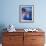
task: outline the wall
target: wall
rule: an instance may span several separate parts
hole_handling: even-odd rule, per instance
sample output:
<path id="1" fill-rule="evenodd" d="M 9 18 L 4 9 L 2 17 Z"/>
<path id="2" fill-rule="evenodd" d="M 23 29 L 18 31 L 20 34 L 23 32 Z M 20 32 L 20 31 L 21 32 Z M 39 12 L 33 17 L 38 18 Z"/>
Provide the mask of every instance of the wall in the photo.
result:
<path id="1" fill-rule="evenodd" d="M 39 27 L 40 24 L 40 27 L 46 28 L 46 21 L 45 23 L 46 18 L 46 14 L 45 11 L 46 13 L 46 8 L 45 4 L 46 4 L 45 1 L 46 3 L 46 0 L 43 1 L 43 0 L 42 1 L 41 3 L 41 0 L 36 0 L 34 4 L 34 23 L 20 23 L 19 20 L 19 5 L 32 5 L 33 3 L 32 2 L 34 1 L 30 0 L 25 1 L 27 0 L 0 0 L 0 26 L 1 24 L 6 26 L 10 24 L 12 24 L 17 28 L 24 28 L 35 27 Z"/>
<path id="2" fill-rule="evenodd" d="M 33 28 L 38 28 L 36 27 L 42 28 L 46 33 L 46 20 L 45 22 L 46 18 L 46 7 L 45 3 L 46 5 L 46 0 L 35 0 L 35 2 L 33 3 L 32 4 L 33 0 L 0 0 L 0 32 L 2 28 L 6 27 L 10 24 L 12 24 L 17 28 L 30 28 L 28 27 Z M 19 20 L 19 5 L 31 5 L 34 4 L 34 19 L 34 23 L 20 23 Z"/>

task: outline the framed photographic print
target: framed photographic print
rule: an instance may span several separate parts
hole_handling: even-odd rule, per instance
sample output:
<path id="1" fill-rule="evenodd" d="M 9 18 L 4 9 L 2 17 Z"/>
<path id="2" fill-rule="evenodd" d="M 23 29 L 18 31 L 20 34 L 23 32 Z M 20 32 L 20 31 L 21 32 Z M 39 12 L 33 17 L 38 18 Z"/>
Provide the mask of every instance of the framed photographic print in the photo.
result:
<path id="1" fill-rule="evenodd" d="M 19 18 L 20 22 L 25 22 L 25 23 L 29 22 L 29 23 L 34 21 L 34 5 L 20 5 L 19 8 Z"/>

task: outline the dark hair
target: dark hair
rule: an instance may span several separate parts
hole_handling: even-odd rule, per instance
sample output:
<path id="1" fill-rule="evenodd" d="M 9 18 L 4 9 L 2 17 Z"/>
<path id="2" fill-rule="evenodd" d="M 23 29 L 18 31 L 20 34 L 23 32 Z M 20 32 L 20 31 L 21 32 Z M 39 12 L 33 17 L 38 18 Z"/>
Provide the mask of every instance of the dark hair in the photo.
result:
<path id="1" fill-rule="evenodd" d="M 26 9 L 24 8 L 22 8 L 22 12 L 26 12 Z"/>

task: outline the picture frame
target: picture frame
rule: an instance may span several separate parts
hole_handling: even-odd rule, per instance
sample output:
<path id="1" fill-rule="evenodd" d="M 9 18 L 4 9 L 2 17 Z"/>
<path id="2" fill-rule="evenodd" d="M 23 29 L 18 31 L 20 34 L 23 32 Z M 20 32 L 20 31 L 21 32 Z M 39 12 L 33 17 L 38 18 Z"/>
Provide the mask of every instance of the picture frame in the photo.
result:
<path id="1" fill-rule="evenodd" d="M 19 21 L 23 23 L 30 23 L 34 22 L 34 5 L 19 5 Z"/>

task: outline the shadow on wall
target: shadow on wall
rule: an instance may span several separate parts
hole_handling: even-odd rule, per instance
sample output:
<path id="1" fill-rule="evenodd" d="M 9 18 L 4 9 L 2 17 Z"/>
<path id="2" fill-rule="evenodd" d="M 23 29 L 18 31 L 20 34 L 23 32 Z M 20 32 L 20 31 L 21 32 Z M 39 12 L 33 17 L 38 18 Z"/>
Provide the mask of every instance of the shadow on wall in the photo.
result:
<path id="1" fill-rule="evenodd" d="M 3 32 L 7 31 L 5 30 L 6 31 L 2 30 L 6 27 L 5 26 L 4 24 L 0 24 L 0 43 L 2 43 L 2 40 Z"/>

